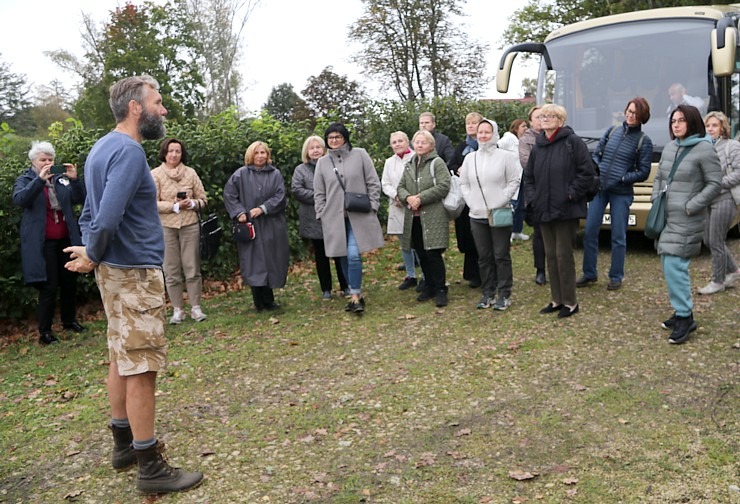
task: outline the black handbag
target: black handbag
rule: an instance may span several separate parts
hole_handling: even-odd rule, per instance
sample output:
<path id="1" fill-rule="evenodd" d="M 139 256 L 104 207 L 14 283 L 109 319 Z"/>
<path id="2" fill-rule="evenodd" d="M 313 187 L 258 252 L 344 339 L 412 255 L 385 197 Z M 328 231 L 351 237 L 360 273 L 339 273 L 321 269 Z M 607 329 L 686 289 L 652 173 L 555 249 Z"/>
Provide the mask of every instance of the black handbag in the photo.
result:
<path id="1" fill-rule="evenodd" d="M 223 231 L 219 224 L 217 215 L 215 213 L 209 215 L 204 219 L 201 217 L 200 204 L 197 213 L 200 231 L 200 237 L 199 250 L 201 261 L 208 261 L 215 256 L 220 246 L 221 238 Z"/>
<path id="2" fill-rule="evenodd" d="M 232 232 L 232 237 L 234 241 L 244 243 L 254 240 L 256 237 L 256 231 L 251 221 L 243 222 L 234 221 Z"/>
<path id="3" fill-rule="evenodd" d="M 333 159 L 332 159 L 330 155 L 330 159 L 333 165 L 333 170 L 344 192 L 344 209 L 349 212 L 368 213 L 372 211 L 371 202 L 367 193 L 348 192 L 339 174 Z"/>
<path id="4" fill-rule="evenodd" d="M 666 182 L 666 186 L 659 194 L 653 202 L 650 210 L 646 219 L 644 233 L 647 238 L 652 239 L 658 239 L 666 225 L 667 219 L 666 212 L 667 198 L 667 194 L 678 166 L 693 147 L 689 146 L 684 149 L 674 162 Z"/>

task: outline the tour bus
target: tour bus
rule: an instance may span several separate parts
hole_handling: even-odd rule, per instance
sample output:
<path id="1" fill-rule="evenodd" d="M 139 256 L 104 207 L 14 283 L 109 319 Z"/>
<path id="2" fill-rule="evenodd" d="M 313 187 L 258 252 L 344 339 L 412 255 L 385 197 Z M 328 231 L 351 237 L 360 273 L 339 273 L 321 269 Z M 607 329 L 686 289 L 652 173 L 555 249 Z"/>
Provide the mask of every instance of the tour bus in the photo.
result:
<path id="1" fill-rule="evenodd" d="M 561 27 L 549 34 L 543 43 L 523 43 L 508 48 L 502 56 L 496 75 L 497 91 L 507 93 L 514 58 L 521 52 L 540 56 L 536 101 L 540 103 L 552 102 L 564 106 L 567 112 L 567 122 L 593 151 L 607 127 L 623 123 L 623 112 L 629 99 L 636 96 L 644 96 L 651 106 L 651 119 L 642 128 L 654 143 L 653 166 L 649 180 L 635 185 L 635 198 L 630 210 L 629 230 L 644 230 L 645 221 L 651 205 L 650 200 L 653 180 L 663 148 L 670 141 L 667 115 L 672 108 L 668 89 L 677 84 L 681 84 L 697 104 L 703 103 L 702 116 L 708 111 L 717 110 L 724 112 L 729 118 L 734 138 L 740 128 L 740 67 L 737 50 L 740 3 L 721 6 L 697 6 L 654 9 L 614 15 L 584 21 Z M 602 228 L 608 228 L 610 218 L 608 213 L 604 217 Z"/>

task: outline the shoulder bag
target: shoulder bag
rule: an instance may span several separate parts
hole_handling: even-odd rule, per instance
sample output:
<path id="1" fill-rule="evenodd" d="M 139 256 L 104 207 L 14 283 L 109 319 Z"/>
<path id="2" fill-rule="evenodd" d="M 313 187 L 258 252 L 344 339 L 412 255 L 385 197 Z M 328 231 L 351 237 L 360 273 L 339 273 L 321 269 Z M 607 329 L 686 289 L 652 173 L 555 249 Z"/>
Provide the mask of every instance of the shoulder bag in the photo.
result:
<path id="1" fill-rule="evenodd" d="M 730 157 L 729 149 L 730 145 L 730 141 L 729 138 L 726 142 L 725 153 L 728 173 L 732 173 L 733 171 L 732 161 Z M 730 188 L 731 193 L 734 201 L 736 205 L 740 205 L 740 183 Z"/>
<path id="2" fill-rule="evenodd" d="M 232 239 L 239 243 L 248 243 L 256 238 L 256 231 L 251 221 L 241 222 L 234 220 L 232 230 Z M 246 219 L 249 219 L 248 215 Z"/>
<path id="3" fill-rule="evenodd" d="M 344 192 L 344 209 L 348 212 L 369 213 L 372 209 L 368 193 L 363 193 L 351 192 L 347 191 L 332 157 L 329 154 L 329 158 L 333 166 L 333 170 L 338 181 Z"/>
<path id="4" fill-rule="evenodd" d="M 220 246 L 221 238 L 223 231 L 219 224 L 217 215 L 213 213 L 209 215 L 204 219 L 201 214 L 201 206 L 199 201 L 197 213 L 200 231 L 200 235 L 199 250 L 201 261 L 208 261 L 215 256 Z"/>
<path id="5" fill-rule="evenodd" d="M 477 151 L 474 154 L 474 166 L 477 183 L 478 183 L 486 209 L 488 221 L 490 227 L 509 227 L 513 226 L 513 208 L 509 205 L 499 208 L 489 210 L 479 177 L 477 169 Z"/>
<path id="6" fill-rule="evenodd" d="M 450 187 L 447 194 L 442 202 L 450 220 L 454 220 L 460 216 L 463 210 L 465 205 L 460 186 L 459 177 L 455 175 L 450 175 Z M 430 165 L 430 173 L 432 177 L 433 183 L 436 187 L 436 176 L 434 170 L 433 161 Z M 434 158 L 438 160 L 442 158 Z"/>
<path id="7" fill-rule="evenodd" d="M 666 204 L 667 194 L 676 170 L 680 163 L 694 146 L 690 146 L 685 148 L 677 157 L 672 166 L 671 170 L 667 179 L 665 188 L 661 190 L 659 194 L 653 203 L 647 217 L 644 232 L 646 237 L 652 239 L 658 239 L 666 225 Z"/>

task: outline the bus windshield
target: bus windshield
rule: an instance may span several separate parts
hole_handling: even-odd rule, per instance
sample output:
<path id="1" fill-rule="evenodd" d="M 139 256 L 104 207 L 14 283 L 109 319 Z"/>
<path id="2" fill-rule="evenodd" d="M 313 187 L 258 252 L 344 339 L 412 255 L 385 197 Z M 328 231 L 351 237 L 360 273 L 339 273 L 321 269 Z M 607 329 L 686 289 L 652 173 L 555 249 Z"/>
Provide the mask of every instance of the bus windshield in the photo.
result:
<path id="1" fill-rule="evenodd" d="M 710 34 L 715 22 L 709 20 L 669 19 L 638 21 L 594 28 L 550 40 L 546 43 L 554 71 L 548 73 L 543 63 L 540 68 L 538 103 L 550 101 L 565 106 L 568 116 L 567 122 L 583 139 L 598 138 L 610 124 L 621 124 L 624 119 L 623 113 L 629 99 L 636 96 L 645 96 L 651 108 L 651 120 L 642 128 L 653 140 L 658 153 L 669 140 L 667 116 L 672 108 L 669 91 L 672 87 L 675 96 L 676 84 L 685 89 L 689 103 L 699 107 L 703 116 L 706 112 L 709 101 L 708 77 L 710 53 Z M 544 86 L 545 81 L 554 82 L 554 86 Z"/>

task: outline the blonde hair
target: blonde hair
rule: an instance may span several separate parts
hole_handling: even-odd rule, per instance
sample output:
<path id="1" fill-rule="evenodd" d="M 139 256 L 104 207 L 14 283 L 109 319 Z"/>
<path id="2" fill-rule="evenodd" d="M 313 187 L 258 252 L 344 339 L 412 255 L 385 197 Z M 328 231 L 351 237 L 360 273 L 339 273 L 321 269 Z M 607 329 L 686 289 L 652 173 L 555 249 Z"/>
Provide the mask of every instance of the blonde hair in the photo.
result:
<path id="1" fill-rule="evenodd" d="M 244 161 L 245 165 L 249 165 L 253 164 L 255 152 L 258 147 L 263 147 L 267 153 L 267 157 L 266 164 L 272 164 L 271 155 L 271 151 L 268 145 L 261 141 L 256 141 L 249 145 L 245 153 Z"/>
<path id="2" fill-rule="evenodd" d="M 429 141 L 433 148 L 436 148 L 436 142 L 434 136 L 429 131 L 423 130 L 419 130 L 414 134 L 412 140 L 412 144 L 416 139 L 417 137 L 422 136 Z"/>
<path id="3" fill-rule="evenodd" d="M 396 131 L 392 133 L 391 133 L 389 137 L 389 143 L 391 142 L 394 136 L 399 136 L 403 138 L 407 144 L 409 143 L 409 139 L 407 134 L 405 132 L 401 131 Z"/>
<path id="4" fill-rule="evenodd" d="M 316 135 L 312 135 L 305 140 L 303 145 L 302 150 L 301 158 L 304 163 L 308 163 L 310 160 L 308 156 L 308 151 L 310 147 L 313 142 L 317 142 L 321 147 L 325 154 L 326 152 L 326 145 L 324 141 L 320 136 Z"/>
<path id="5" fill-rule="evenodd" d="M 559 105 L 555 104 L 544 104 L 540 109 L 540 114 L 551 114 L 556 116 L 560 120 L 562 124 L 565 124 L 567 117 L 567 113 L 565 108 Z"/>
<path id="6" fill-rule="evenodd" d="M 714 118 L 718 120 L 720 124 L 720 137 L 726 139 L 730 138 L 730 130 L 731 132 L 729 121 L 727 117 L 724 113 L 717 111 L 712 111 L 707 114 L 704 118 L 704 123 L 705 125 L 710 118 Z"/>
<path id="7" fill-rule="evenodd" d="M 466 115 L 465 120 L 466 123 L 472 120 L 476 120 L 479 124 L 483 119 L 483 117 L 480 113 L 476 112 L 471 112 Z"/>

